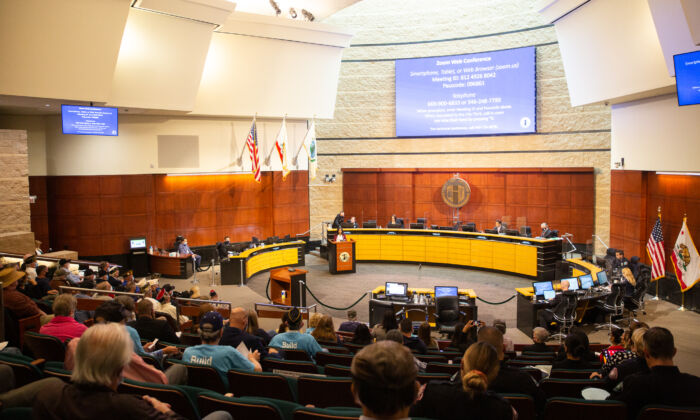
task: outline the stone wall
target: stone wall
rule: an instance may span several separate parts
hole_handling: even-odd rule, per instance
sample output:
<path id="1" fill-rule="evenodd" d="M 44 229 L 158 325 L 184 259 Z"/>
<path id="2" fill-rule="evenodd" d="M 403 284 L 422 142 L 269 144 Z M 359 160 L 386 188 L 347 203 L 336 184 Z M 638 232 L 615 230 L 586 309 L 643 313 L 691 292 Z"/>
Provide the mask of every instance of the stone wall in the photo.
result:
<path id="1" fill-rule="evenodd" d="M 595 232 L 608 242 L 609 236 L 610 184 L 610 109 L 606 106 L 571 107 L 566 80 L 554 28 L 542 21 L 533 4 L 516 0 L 448 0 L 437 2 L 417 0 L 364 0 L 331 16 L 324 22 L 346 27 L 356 33 L 352 46 L 345 50 L 340 75 L 335 118 L 317 122 L 319 163 L 318 177 L 310 183 L 311 224 L 315 237 L 319 236 L 321 222 L 331 220 L 343 205 L 341 168 L 376 167 L 446 167 L 467 168 L 490 167 L 595 167 Z M 394 59 L 471 53 L 536 45 L 537 133 L 530 135 L 451 138 L 395 138 Z M 336 183 L 323 183 L 324 174 L 336 174 Z M 585 242 L 592 238 L 574 238 L 576 242 Z"/>
<path id="2" fill-rule="evenodd" d="M 33 244 L 34 237 L 31 232 L 30 219 L 28 169 L 27 135 L 26 131 L 14 130 L 0 130 L 0 251 L 15 252 L 30 252 L 34 249 Z"/>

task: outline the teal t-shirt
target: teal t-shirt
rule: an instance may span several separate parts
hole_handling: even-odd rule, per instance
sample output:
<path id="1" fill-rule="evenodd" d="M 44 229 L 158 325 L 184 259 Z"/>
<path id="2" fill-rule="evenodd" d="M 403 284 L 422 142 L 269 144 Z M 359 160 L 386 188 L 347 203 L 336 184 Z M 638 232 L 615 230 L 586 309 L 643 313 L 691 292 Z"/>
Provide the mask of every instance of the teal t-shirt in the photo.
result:
<path id="1" fill-rule="evenodd" d="M 187 348 L 184 352 L 181 361 L 197 365 L 210 366 L 217 371 L 228 389 L 228 385 L 227 372 L 231 369 L 238 369 L 252 371 L 255 369 L 255 365 L 234 348 L 230 346 L 223 346 L 207 344 L 203 344 Z"/>
<path id="2" fill-rule="evenodd" d="M 138 355 L 142 355 L 146 353 L 143 349 L 138 332 L 132 327 L 128 326 L 126 326 L 126 328 L 132 340 L 134 347 L 134 352 Z"/>
<path id="3" fill-rule="evenodd" d="M 290 332 L 281 333 L 274 336 L 268 346 L 284 350 L 285 349 L 303 350 L 310 355 L 313 360 L 317 352 L 322 351 L 322 348 L 311 334 L 303 334 L 298 331 L 288 331 Z"/>

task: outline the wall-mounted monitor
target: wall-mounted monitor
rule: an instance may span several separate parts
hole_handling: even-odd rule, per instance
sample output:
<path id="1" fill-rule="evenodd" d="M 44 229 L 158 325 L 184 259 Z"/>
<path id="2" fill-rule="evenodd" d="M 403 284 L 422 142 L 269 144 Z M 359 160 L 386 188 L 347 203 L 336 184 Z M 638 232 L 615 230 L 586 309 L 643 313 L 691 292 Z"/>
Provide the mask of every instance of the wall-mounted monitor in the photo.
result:
<path id="1" fill-rule="evenodd" d="M 700 104 L 700 50 L 682 54 L 674 55 L 674 62 L 676 81 L 676 86 L 678 102 L 679 106 L 692 105 Z"/>
<path id="2" fill-rule="evenodd" d="M 435 286 L 434 289 L 435 299 L 446 296 L 452 296 L 457 297 L 458 295 L 458 287 L 454 286 Z"/>
<path id="3" fill-rule="evenodd" d="M 69 105 L 61 105 L 62 125 L 62 130 L 63 134 L 83 135 L 110 136 L 118 136 L 118 109 L 110 107 L 100 107 Z"/>
<path id="4" fill-rule="evenodd" d="M 421 58 L 395 60 L 396 112 L 396 137 L 457 136 L 536 133 L 535 46 L 511 49 L 462 55 Z"/>
<path id="5" fill-rule="evenodd" d="M 144 237 L 138 237 L 136 238 L 130 238 L 130 249 L 145 249 L 146 247 L 146 238 Z"/>

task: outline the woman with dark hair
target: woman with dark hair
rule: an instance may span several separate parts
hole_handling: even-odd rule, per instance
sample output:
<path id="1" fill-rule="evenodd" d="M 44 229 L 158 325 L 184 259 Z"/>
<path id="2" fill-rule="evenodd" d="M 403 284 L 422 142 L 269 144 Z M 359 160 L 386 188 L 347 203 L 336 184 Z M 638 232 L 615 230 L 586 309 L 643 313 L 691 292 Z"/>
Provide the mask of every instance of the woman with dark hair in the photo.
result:
<path id="1" fill-rule="evenodd" d="M 431 330 L 429 322 L 423 322 L 418 329 L 418 337 L 425 345 L 429 349 L 437 349 L 439 348 L 436 340 L 431 337 Z"/>
<path id="2" fill-rule="evenodd" d="M 508 402 L 494 393 L 487 391 L 489 384 L 497 377 L 500 367 L 498 353 L 491 344 L 484 342 L 477 342 L 469 347 L 462 358 L 460 371 L 461 381 L 454 383 L 437 381 L 428 383 L 419 394 L 418 399 L 412 408 L 410 413 L 411 417 L 427 417 L 437 419 L 511 419 L 515 418 L 514 411 Z"/>
<path id="3" fill-rule="evenodd" d="M 369 328 L 364 323 L 359 323 L 355 331 L 354 335 L 350 343 L 361 345 L 367 345 L 372 343 L 372 339 Z"/>
<path id="4" fill-rule="evenodd" d="M 457 349 L 460 353 L 464 353 L 469 346 L 477 341 L 477 327 L 484 324 L 483 323 L 477 324 L 473 320 L 469 320 L 466 324 L 460 322 L 455 325 L 455 331 L 448 347 Z"/>
<path id="5" fill-rule="evenodd" d="M 271 336 L 261 328 L 260 329 L 257 314 L 255 310 L 249 310 L 248 313 L 248 322 L 247 331 L 248 333 L 260 338 L 264 343 L 267 347 L 271 339 Z"/>
<path id="6" fill-rule="evenodd" d="M 590 369 L 591 365 L 586 359 L 588 352 L 587 340 L 583 341 L 581 334 L 575 333 L 571 333 L 565 338 L 564 347 L 566 354 L 566 358 L 563 360 L 555 361 L 553 364 L 553 369 Z"/>
<path id="7" fill-rule="evenodd" d="M 385 339 L 387 332 L 399 328 L 398 323 L 392 310 L 386 310 L 382 322 L 374 327 L 372 334 L 376 341 L 381 341 Z"/>
<path id="8" fill-rule="evenodd" d="M 623 361 L 635 357 L 634 353 L 630 350 L 632 342 L 631 341 L 631 332 L 617 328 L 612 330 L 609 336 L 611 346 L 605 349 L 601 353 L 600 358 L 603 363 L 600 373 L 604 377 L 616 366 Z"/>

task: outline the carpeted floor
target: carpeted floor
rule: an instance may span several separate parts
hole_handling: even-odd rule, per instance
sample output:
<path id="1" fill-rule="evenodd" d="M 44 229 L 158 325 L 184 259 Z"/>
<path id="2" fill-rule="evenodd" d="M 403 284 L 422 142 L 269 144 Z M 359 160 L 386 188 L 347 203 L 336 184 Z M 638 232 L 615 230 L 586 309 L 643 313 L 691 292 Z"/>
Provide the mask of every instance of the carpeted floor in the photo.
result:
<path id="1" fill-rule="evenodd" d="M 500 302 L 514 295 L 516 287 L 530 286 L 530 280 L 498 273 L 412 264 L 383 264 L 363 263 L 357 264 L 357 274 L 331 275 L 328 270 L 328 261 L 313 255 L 307 255 L 305 269 L 309 271 L 307 275 L 307 286 L 322 303 L 334 307 L 346 307 L 371 290 L 387 281 L 397 281 L 409 283 L 409 287 L 432 287 L 438 285 L 455 286 L 474 289 L 477 296 L 490 302 Z M 675 305 L 662 301 L 651 301 L 647 295 L 646 315 L 639 314 L 639 319 L 653 326 L 664 326 L 673 332 L 678 350 L 676 361 L 683 371 L 700 376 L 700 314 L 693 312 L 680 312 Z M 215 266 L 212 270 L 196 274 L 201 294 L 207 294 L 211 288 L 215 289 L 222 300 L 230 301 L 235 306 L 253 308 L 255 303 L 268 303 L 265 292 L 269 277 L 269 273 L 261 273 L 249 279 L 247 286 L 220 286 L 219 267 Z M 496 318 L 505 320 L 509 328 L 506 335 L 516 343 L 531 343 L 530 338 L 515 328 L 516 318 L 516 300 L 500 305 L 491 305 L 478 301 L 478 318 L 490 325 Z M 337 326 L 346 316 L 346 311 L 329 309 L 319 304 L 309 293 L 307 299 L 307 305 L 318 304 L 317 311 L 333 316 Z M 369 321 L 369 305 L 366 297 L 354 307 L 361 321 Z M 607 343 L 607 332 L 586 327 L 591 342 Z M 192 287 L 192 278 L 184 280 L 161 279 L 160 284 L 171 283 L 180 291 Z M 261 327 L 272 329 L 278 325 L 278 319 L 261 320 Z"/>

